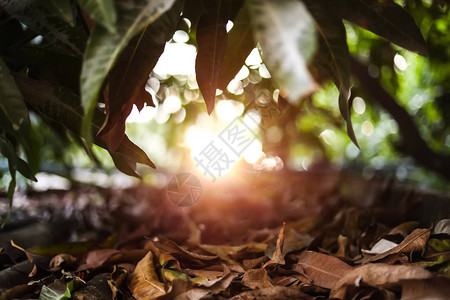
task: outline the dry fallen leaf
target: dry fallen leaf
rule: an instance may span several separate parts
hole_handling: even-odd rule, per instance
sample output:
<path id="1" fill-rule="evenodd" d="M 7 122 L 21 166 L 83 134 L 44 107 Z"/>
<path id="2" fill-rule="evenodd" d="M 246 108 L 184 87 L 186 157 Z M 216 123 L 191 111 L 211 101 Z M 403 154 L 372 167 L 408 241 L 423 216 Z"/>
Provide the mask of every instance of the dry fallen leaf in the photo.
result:
<path id="1" fill-rule="evenodd" d="M 273 287 L 244 292 L 232 298 L 232 300 L 256 300 L 265 299 L 270 300 L 283 300 L 287 299 L 308 300 L 313 300 L 314 298 L 304 293 L 300 289 L 293 287 L 288 287 L 277 286 Z"/>
<path id="2" fill-rule="evenodd" d="M 297 264 L 300 265 L 304 272 L 304 275 L 312 281 L 312 283 L 318 286 L 330 289 L 343 277 L 354 269 L 353 267 L 333 256 L 311 251 L 304 251 L 298 255 L 298 260 Z"/>
<path id="3" fill-rule="evenodd" d="M 284 238 L 284 234 L 286 222 L 285 224 L 284 222 L 281 228 L 278 236 L 276 244 L 276 248 L 270 260 L 264 264 L 264 268 L 268 266 L 277 265 L 284 265 L 285 263 L 283 252 Z"/>
<path id="4" fill-rule="evenodd" d="M 427 242 L 430 235 L 431 228 L 427 229 L 416 229 L 403 240 L 400 244 L 386 252 L 376 255 L 372 257 L 366 257 L 357 262 L 363 264 L 365 263 L 378 261 L 392 255 L 403 253 L 408 254 L 414 251 L 419 251 L 423 249 Z"/>
<path id="5" fill-rule="evenodd" d="M 368 264 L 355 269 L 348 273 L 333 286 L 330 293 L 330 298 L 334 298 L 343 299 L 345 295 L 347 287 L 355 285 L 355 282 L 360 281 L 372 286 L 383 285 L 389 283 L 397 283 L 401 280 L 406 279 L 423 279 L 431 277 L 431 273 L 422 268 L 418 267 L 399 265 L 390 265 L 378 263 L 376 264 Z"/>
<path id="6" fill-rule="evenodd" d="M 269 276 L 267 273 L 266 269 L 262 268 L 258 269 L 251 269 L 246 271 L 242 279 L 242 284 L 252 289 L 263 288 L 272 287 L 273 285 Z"/>
<path id="7" fill-rule="evenodd" d="M 144 257 L 136 266 L 135 270 L 131 276 L 131 281 L 129 285 L 129 288 L 133 295 L 137 300 L 144 299 L 154 298 L 165 294 L 164 285 L 160 282 L 156 273 L 153 261 L 154 255 L 150 250 Z"/>
<path id="8" fill-rule="evenodd" d="M 450 279 L 442 277 L 434 277 L 436 278 L 421 279 L 417 279 L 401 280 L 400 283 L 402 287 L 402 300 L 417 300 L 448 299 L 450 296 Z"/>
<path id="9" fill-rule="evenodd" d="M 370 250 L 366 250 L 362 249 L 361 251 L 366 254 L 371 254 L 376 255 L 384 253 L 398 246 L 398 244 L 385 239 L 380 239 Z"/>

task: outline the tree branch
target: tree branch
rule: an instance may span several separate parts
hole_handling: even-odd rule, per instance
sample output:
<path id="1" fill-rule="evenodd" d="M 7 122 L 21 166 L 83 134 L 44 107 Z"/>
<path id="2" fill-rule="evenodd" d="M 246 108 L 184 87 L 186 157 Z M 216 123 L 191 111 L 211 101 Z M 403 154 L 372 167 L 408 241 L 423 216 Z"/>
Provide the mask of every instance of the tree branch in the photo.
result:
<path id="1" fill-rule="evenodd" d="M 412 118 L 404 108 L 397 103 L 396 99 L 392 96 L 381 86 L 380 82 L 369 75 L 367 66 L 363 64 L 354 58 L 351 61 L 352 73 L 362 86 L 368 93 L 372 100 L 376 102 L 388 112 L 394 119 L 398 125 L 402 140 L 400 151 L 414 158 L 417 162 L 425 167 L 434 171 L 450 179 L 450 156 L 443 154 L 434 152 L 420 134 Z"/>

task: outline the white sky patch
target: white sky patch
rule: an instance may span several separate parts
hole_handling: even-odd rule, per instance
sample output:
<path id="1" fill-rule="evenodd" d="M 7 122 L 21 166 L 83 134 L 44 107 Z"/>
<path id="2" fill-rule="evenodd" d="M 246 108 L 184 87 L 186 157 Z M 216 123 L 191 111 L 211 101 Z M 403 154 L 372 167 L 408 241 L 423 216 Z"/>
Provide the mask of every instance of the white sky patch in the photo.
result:
<path id="1" fill-rule="evenodd" d="M 166 43 L 165 49 L 163 53 L 159 59 L 153 71 L 162 77 L 166 77 L 170 75 L 186 75 L 195 74 L 195 69 L 196 47 L 192 45 L 190 45 L 183 43 Z"/>

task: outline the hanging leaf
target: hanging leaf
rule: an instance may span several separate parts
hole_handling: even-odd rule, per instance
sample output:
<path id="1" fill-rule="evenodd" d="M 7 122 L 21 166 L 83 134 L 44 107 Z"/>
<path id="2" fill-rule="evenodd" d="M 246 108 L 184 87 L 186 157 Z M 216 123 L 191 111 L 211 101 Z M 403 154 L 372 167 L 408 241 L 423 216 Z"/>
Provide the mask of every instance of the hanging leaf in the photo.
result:
<path id="1" fill-rule="evenodd" d="M 217 83 L 227 41 L 226 22 L 227 24 L 227 12 L 225 8 L 225 0 L 220 0 L 211 2 L 207 4 L 208 1 L 205 2 L 206 12 L 201 16 L 196 29 L 196 35 L 198 50 L 195 64 L 196 78 L 201 92 L 206 104 L 208 113 L 211 114 L 214 108 Z"/>
<path id="2" fill-rule="evenodd" d="M 43 115 L 62 124 L 68 129 L 78 135 L 84 118 L 83 111 L 80 102 L 80 97 L 71 92 L 58 84 L 35 80 L 28 78 L 23 74 L 17 74 L 15 77 L 16 82 L 22 91 L 25 99 L 32 106 Z M 126 174 L 139 177 L 135 171 L 137 163 L 145 164 L 153 168 L 155 167 L 143 150 L 133 143 L 125 136 L 115 153 L 111 154 L 113 159 L 116 164 L 117 168 Z M 90 124 L 93 131 L 98 131 L 103 123 L 106 115 L 97 108 L 94 112 L 94 117 Z M 95 143 L 101 147 L 106 149 L 106 143 L 101 139 L 96 137 Z M 133 168 L 134 172 L 130 172 L 129 168 Z M 63 102 L 58 99 L 65 99 Z"/>
<path id="3" fill-rule="evenodd" d="M 24 100 L 14 81 L 13 77 L 10 74 L 9 69 L 4 62 L 2 57 L 0 57 L 0 108 L 2 116 L 0 123 L 2 129 L 17 138 L 25 146 L 29 137 L 30 127 L 30 122 L 27 108 Z"/>
<path id="4" fill-rule="evenodd" d="M 9 15 L 17 19 L 33 31 L 45 37 L 47 43 L 56 49 L 64 52 L 68 54 L 81 57 L 86 44 L 87 37 L 80 24 L 73 26 L 60 18 L 61 11 L 57 9 L 54 5 L 46 1 L 34 0 L 16 0 L 14 1 L 7 1 L 2 7 Z M 59 7 L 60 4 L 55 4 Z"/>
<path id="5" fill-rule="evenodd" d="M 350 56 L 347 44 L 345 27 L 340 19 L 334 14 L 327 10 L 328 3 L 321 1 L 303 0 L 315 21 L 315 24 L 320 35 L 319 43 L 325 51 L 320 51 L 319 54 L 324 56 L 330 69 L 330 72 L 335 83 L 339 90 L 339 108 L 342 115 L 347 124 L 347 131 L 348 135 L 355 145 L 359 148 L 353 129 L 351 121 L 349 100 L 351 95 L 350 90 Z"/>
<path id="6" fill-rule="evenodd" d="M 43 0 L 42 2 L 41 0 L 41 5 L 45 7 L 50 11 L 56 12 L 55 13 L 55 15 L 58 15 L 60 19 L 64 21 L 73 27 L 75 26 L 73 15 L 73 9 L 72 4 L 70 0 Z"/>
<path id="7" fill-rule="evenodd" d="M 125 122 L 132 109 L 135 104 L 140 111 L 145 104 L 153 106 L 151 96 L 145 89 L 150 73 L 153 69 L 164 50 L 165 44 L 173 35 L 179 20 L 182 6 L 181 2 L 177 1 L 170 10 L 169 10 L 132 40 L 120 55 L 109 76 L 108 95 L 105 99 L 107 119 L 105 124 L 100 134 L 106 142 L 109 150 L 113 152 L 115 151 L 125 135 Z"/>
<path id="8" fill-rule="evenodd" d="M 113 0 L 78 0 L 79 5 L 83 7 L 90 16 L 97 22 L 106 28 L 110 33 L 114 34 L 116 33 L 116 29 L 115 25 L 117 18 L 116 10 L 115 9 Z"/>
<path id="9" fill-rule="evenodd" d="M 251 50 L 255 48 L 255 44 L 250 24 L 250 18 L 248 13 L 248 9 L 244 6 L 240 11 L 233 23 L 233 27 L 228 34 L 227 43 L 221 68 L 219 73 L 217 87 L 223 90 L 227 88 L 228 83 L 232 80 L 242 67 Z"/>
<path id="10" fill-rule="evenodd" d="M 313 20 L 302 2 L 295 0 L 282 0 L 278 1 L 260 0 L 250 0 L 246 2 L 248 7 L 255 39 L 260 44 L 264 61 L 271 74 L 284 93 L 288 94 L 288 97 L 291 101 L 296 102 L 305 95 L 314 91 L 316 86 L 312 78 L 307 69 L 307 62 L 312 56 L 316 47 L 316 34 Z"/>
<path id="11" fill-rule="evenodd" d="M 330 12 L 350 21 L 361 27 L 370 31 L 378 35 L 399 46 L 416 53 L 423 55 L 427 55 L 427 46 L 421 33 L 414 20 L 409 13 L 400 6 L 391 0 L 386 1 L 368 0 L 347 0 L 343 1 L 328 1 L 327 3 Z"/>
<path id="12" fill-rule="evenodd" d="M 83 65 L 81 75 L 81 87 L 82 103 L 85 113 L 85 118 L 83 122 L 81 133 L 90 147 L 92 140 L 91 122 L 93 117 L 98 97 L 105 79 L 120 54 L 132 38 L 150 24 L 155 21 L 172 6 L 175 0 L 134 0 L 130 1 L 118 1 L 116 4 L 117 13 L 118 17 L 117 22 L 117 34 L 112 34 L 102 26 L 95 25 L 89 39 L 84 55 Z"/>

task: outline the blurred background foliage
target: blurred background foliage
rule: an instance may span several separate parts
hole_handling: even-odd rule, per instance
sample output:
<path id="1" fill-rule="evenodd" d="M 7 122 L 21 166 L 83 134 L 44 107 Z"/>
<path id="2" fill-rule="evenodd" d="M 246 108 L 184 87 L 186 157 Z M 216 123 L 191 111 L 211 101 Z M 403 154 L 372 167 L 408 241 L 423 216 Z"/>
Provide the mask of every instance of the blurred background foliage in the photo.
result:
<path id="1" fill-rule="evenodd" d="M 340 169 L 361 172 L 367 179 L 378 174 L 423 187 L 448 190 L 448 179 L 416 162 L 400 143 L 402 139 L 396 119 L 355 79 L 352 83 L 352 120 L 356 137 L 360 145 L 360 150 L 349 139 L 338 106 L 338 90 L 329 78 L 324 78 L 318 91 L 295 105 L 289 103 L 281 96 L 256 48 L 251 52 L 241 70 L 225 89 L 216 91 L 216 109 L 209 117 L 195 78 L 195 61 L 196 51 L 195 30 L 189 19 L 183 18 L 144 88 L 152 95 L 155 107 L 145 106 L 140 113 L 135 106 L 126 123 L 126 134 L 149 155 L 158 167 L 156 171 L 144 166 L 139 170 L 145 182 L 163 187 L 170 177 L 166 176 L 186 169 L 195 170 L 193 156 L 236 117 L 251 112 L 260 119 L 259 138 L 234 167 L 253 170 L 255 174 L 263 170 L 279 170 L 285 168 L 301 171 Z M 448 2 L 425 0 L 395 1 L 412 15 L 427 42 L 429 56 L 425 57 L 405 50 L 349 22 L 344 21 L 350 54 L 367 67 L 368 74 L 375 80 L 407 111 L 427 145 L 435 152 L 450 155 L 450 11 Z M 107 151 L 97 146 L 93 148 L 94 162 L 76 142 L 79 138 L 38 114 L 31 112 L 32 131 L 29 143 L 33 151 L 28 160 L 31 167 L 41 182 L 32 186 L 45 189 L 46 184 L 68 186 L 79 181 L 89 181 L 105 185 L 129 185 L 136 181 L 130 177 L 124 178 L 118 174 Z M 1 186 L 6 188 L 10 180 L 7 159 L 1 158 Z M 20 176 L 19 185 L 23 187 L 31 183 Z M 30 42 L 38 44 L 42 42 L 38 36 Z M 228 21 L 227 30 L 232 30 L 233 23 Z M 316 66 L 312 62 L 309 66 L 313 73 Z M 202 175 L 198 169 L 195 174 Z"/>

